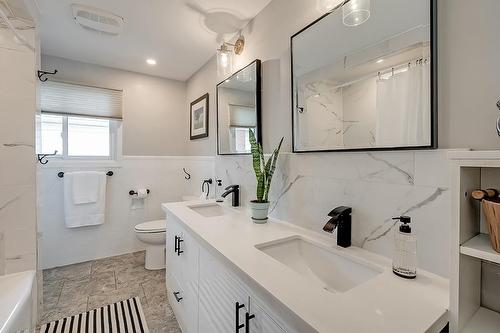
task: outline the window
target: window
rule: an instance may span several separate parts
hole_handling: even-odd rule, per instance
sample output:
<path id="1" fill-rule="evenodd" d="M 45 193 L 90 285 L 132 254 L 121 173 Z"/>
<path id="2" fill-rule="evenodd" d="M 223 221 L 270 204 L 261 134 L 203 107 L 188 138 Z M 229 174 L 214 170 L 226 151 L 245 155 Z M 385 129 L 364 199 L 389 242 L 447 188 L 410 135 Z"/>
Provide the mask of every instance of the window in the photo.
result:
<path id="1" fill-rule="evenodd" d="M 250 152 L 251 150 L 251 146 L 249 136 L 249 128 L 248 128 L 231 127 L 230 130 L 232 139 L 234 143 L 234 147 L 237 152 Z"/>
<path id="2" fill-rule="evenodd" d="M 47 114 L 42 113 L 40 131 L 40 147 L 42 153 L 51 153 L 57 150 L 58 152 L 57 156 L 64 159 L 79 158 L 106 159 L 111 159 L 115 158 L 116 134 L 117 121 L 97 118 Z"/>
<path id="3" fill-rule="evenodd" d="M 116 154 L 116 134 L 122 115 L 122 91 L 54 81 L 47 81 L 42 84 L 40 89 L 42 114 L 39 128 L 37 149 L 41 153 L 52 153 L 57 150 L 57 156 L 64 159 L 114 159 Z"/>

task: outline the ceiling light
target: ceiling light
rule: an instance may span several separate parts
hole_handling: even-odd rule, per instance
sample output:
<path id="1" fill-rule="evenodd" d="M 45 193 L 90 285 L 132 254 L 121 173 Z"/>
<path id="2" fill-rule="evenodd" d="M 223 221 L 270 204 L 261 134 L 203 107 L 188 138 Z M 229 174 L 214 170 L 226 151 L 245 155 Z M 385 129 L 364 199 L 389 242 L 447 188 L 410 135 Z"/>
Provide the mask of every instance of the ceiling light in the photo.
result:
<path id="1" fill-rule="evenodd" d="M 385 59 L 380 59 L 375 62 L 379 63 L 382 63 L 384 60 Z"/>
<path id="2" fill-rule="evenodd" d="M 347 2 L 342 6 L 343 16 L 343 21 L 344 25 L 349 26 L 357 26 L 362 24 L 368 20 L 370 16 L 371 4 L 371 0 L 351 0 Z"/>
<path id="3" fill-rule="evenodd" d="M 156 65 L 157 63 L 155 59 L 149 58 L 146 60 L 146 63 L 149 65 Z"/>

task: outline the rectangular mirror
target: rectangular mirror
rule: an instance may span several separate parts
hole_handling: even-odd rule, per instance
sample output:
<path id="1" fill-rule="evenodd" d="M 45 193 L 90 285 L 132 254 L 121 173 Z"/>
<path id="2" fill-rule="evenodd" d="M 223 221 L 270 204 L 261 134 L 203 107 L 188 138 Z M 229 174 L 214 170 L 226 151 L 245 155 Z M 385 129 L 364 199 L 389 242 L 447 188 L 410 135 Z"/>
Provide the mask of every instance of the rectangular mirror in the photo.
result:
<path id="1" fill-rule="evenodd" d="M 235 73 L 230 77 L 217 85 L 217 146 L 219 155 L 226 155 L 247 154 L 251 153 L 251 148 L 249 138 L 249 129 L 252 129 L 256 135 L 257 140 L 261 143 L 261 60 L 256 60 L 239 71 Z"/>
<path id="2" fill-rule="evenodd" d="M 293 152 L 322 151 L 410 149 L 437 148 L 436 37 L 436 0 L 347 0 L 330 12 L 291 37 L 292 79 Z"/>

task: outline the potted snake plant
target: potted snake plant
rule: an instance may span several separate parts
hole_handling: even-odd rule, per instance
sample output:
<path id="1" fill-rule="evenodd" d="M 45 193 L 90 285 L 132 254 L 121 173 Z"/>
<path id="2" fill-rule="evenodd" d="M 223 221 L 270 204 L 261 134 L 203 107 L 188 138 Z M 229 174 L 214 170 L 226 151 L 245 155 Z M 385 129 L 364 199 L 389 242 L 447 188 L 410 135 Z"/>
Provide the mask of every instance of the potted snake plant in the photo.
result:
<path id="1" fill-rule="evenodd" d="M 255 223 L 262 224 L 267 222 L 268 218 L 268 213 L 270 204 L 268 199 L 272 181 L 276 166 L 277 161 L 282 143 L 284 138 L 281 139 L 279 145 L 273 152 L 266 162 L 265 160 L 262 147 L 257 141 L 254 133 L 250 128 L 249 133 L 253 163 L 253 167 L 257 182 L 256 195 L 256 199 L 251 201 L 250 204 L 252 219 Z"/>

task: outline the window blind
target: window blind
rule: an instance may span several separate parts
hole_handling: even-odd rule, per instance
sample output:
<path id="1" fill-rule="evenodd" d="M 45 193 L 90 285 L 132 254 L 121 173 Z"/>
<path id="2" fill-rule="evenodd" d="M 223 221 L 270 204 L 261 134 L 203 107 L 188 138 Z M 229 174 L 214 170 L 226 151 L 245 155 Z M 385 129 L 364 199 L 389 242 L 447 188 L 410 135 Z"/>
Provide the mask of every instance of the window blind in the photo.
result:
<path id="1" fill-rule="evenodd" d="M 105 118 L 122 119 L 122 91 L 110 89 L 67 83 L 52 81 L 48 81 L 40 85 L 41 111 L 47 113 L 52 113 Z"/>
<path id="2" fill-rule="evenodd" d="M 253 128 L 257 126 L 256 112 L 255 107 L 250 106 L 229 104 L 229 109 L 230 127 L 234 127 Z"/>

